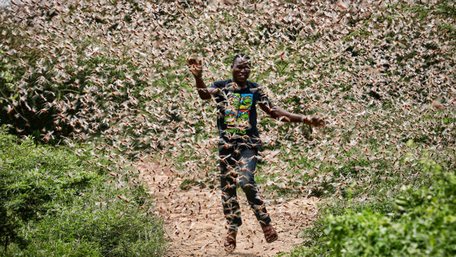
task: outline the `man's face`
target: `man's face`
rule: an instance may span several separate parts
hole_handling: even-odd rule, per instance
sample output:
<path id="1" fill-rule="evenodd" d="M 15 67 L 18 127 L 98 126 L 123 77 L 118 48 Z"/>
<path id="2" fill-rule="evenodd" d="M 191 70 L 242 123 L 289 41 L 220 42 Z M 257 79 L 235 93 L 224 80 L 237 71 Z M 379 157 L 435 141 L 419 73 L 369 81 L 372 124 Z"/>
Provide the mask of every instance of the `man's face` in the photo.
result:
<path id="1" fill-rule="evenodd" d="M 234 81 L 244 83 L 242 82 L 246 82 L 250 74 L 250 61 L 247 59 L 243 57 L 238 57 L 234 62 L 232 69 L 232 73 Z"/>

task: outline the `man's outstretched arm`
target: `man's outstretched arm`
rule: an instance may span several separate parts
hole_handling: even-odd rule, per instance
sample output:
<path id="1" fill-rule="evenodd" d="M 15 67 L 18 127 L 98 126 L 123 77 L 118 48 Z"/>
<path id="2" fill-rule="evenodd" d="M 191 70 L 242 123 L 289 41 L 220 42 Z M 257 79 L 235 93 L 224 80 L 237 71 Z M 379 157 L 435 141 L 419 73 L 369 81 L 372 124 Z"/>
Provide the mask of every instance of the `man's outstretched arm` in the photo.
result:
<path id="1" fill-rule="evenodd" d="M 268 114 L 272 118 L 287 122 L 302 122 L 312 126 L 321 127 L 319 126 L 324 126 L 324 120 L 320 118 L 316 117 L 310 117 L 302 115 L 296 114 L 291 113 L 279 107 L 272 106 L 268 103 L 259 103 L 260 108 Z"/>
<path id="2" fill-rule="evenodd" d="M 198 91 L 198 93 L 201 99 L 206 100 L 210 99 L 212 95 L 216 94 L 220 90 L 213 88 L 207 88 L 203 80 L 202 75 L 202 61 L 197 59 L 198 58 L 190 57 L 188 60 L 188 64 L 190 71 L 193 75 L 195 79 L 195 83 Z"/>

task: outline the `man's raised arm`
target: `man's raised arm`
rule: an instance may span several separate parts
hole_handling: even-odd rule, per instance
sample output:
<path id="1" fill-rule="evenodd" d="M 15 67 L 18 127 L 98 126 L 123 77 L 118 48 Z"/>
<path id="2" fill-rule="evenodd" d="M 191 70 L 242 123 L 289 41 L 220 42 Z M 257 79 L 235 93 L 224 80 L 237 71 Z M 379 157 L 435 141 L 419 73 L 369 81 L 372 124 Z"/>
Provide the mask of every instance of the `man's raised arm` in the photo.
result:
<path id="1" fill-rule="evenodd" d="M 212 95 L 216 94 L 218 91 L 218 89 L 212 88 L 207 88 L 203 80 L 202 75 L 202 62 L 201 60 L 194 57 L 190 57 L 188 60 L 188 64 L 190 72 L 192 73 L 195 79 L 195 83 L 198 91 L 198 93 L 201 99 L 206 100 L 210 99 Z"/>

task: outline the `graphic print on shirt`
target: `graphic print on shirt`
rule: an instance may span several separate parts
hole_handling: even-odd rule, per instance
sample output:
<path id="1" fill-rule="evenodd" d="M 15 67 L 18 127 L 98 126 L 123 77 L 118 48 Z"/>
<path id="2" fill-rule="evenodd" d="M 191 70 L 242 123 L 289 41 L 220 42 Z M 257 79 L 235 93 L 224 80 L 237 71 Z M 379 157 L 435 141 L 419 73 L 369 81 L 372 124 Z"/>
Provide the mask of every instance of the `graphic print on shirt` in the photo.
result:
<path id="1" fill-rule="evenodd" d="M 253 102 L 253 94 L 248 94 L 232 93 L 227 96 L 227 105 L 225 111 L 224 121 L 227 126 L 226 132 L 241 134 L 245 134 L 250 127 L 249 119 L 251 107 Z"/>

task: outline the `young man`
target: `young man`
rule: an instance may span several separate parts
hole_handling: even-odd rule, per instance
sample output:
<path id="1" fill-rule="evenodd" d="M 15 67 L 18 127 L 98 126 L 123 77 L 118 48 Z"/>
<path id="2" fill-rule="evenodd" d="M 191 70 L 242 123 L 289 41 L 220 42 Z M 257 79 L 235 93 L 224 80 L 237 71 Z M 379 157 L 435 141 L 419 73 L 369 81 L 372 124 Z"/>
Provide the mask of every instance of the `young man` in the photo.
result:
<path id="1" fill-rule="evenodd" d="M 270 243 L 278 239 L 277 233 L 271 224 L 271 220 L 255 183 L 254 176 L 257 160 L 258 148 L 260 144 L 259 133 L 257 127 L 257 117 L 256 104 L 271 117 L 288 122 L 302 122 L 315 126 L 323 126 L 323 120 L 318 118 L 309 118 L 305 116 L 291 113 L 273 105 L 259 85 L 247 80 L 250 74 L 250 58 L 245 55 L 236 55 L 233 60 L 232 67 L 232 79 L 221 81 L 217 81 L 206 87 L 202 77 L 202 62 L 195 58 L 188 58 L 188 64 L 191 72 L 195 78 L 197 90 L 201 99 L 208 100 L 213 97 L 217 103 L 218 115 L 217 124 L 220 136 L 219 147 L 223 211 L 228 225 L 228 231 L 224 246 L 227 252 L 233 252 L 236 246 L 236 237 L 238 228 L 242 223 L 236 192 L 237 185 L 241 186 L 247 197 L 248 201 L 261 225 L 266 241 Z"/>

